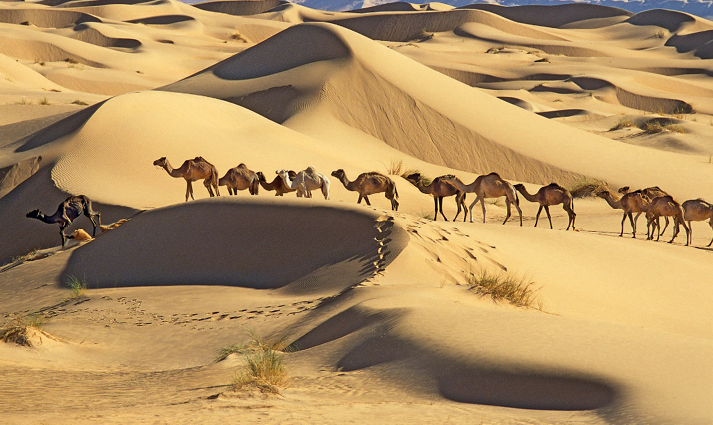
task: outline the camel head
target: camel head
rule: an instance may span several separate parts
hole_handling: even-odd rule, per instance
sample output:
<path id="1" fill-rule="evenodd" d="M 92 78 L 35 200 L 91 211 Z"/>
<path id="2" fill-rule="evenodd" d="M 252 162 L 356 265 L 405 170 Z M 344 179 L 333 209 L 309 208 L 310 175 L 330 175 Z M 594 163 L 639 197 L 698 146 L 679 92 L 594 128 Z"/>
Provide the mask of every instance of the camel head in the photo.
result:
<path id="1" fill-rule="evenodd" d="M 26 216 L 28 218 L 40 219 L 43 215 L 40 211 L 41 210 L 37 209 L 27 213 Z"/>
<path id="2" fill-rule="evenodd" d="M 602 190 L 595 193 L 595 195 L 599 197 L 604 198 L 608 195 L 609 195 L 609 192 L 605 190 Z M 517 186 L 519 185 L 514 185 Z"/>
<path id="3" fill-rule="evenodd" d="M 525 186 L 523 184 L 519 183 L 514 185 L 513 186 L 516 190 L 521 191 L 525 189 Z"/>
<path id="4" fill-rule="evenodd" d="M 630 188 L 629 186 L 623 186 L 625 187 L 621 187 L 617 192 L 623 194 L 625 194 L 629 192 Z"/>
<path id="5" fill-rule="evenodd" d="M 162 168 L 166 166 L 167 162 L 167 161 L 166 157 L 161 157 L 153 162 L 153 166 L 157 166 Z"/>
<path id="6" fill-rule="evenodd" d="M 264 174 L 260 171 L 259 170 L 256 174 L 258 178 L 258 180 L 262 182 L 266 182 L 266 179 Z"/>
<path id="7" fill-rule="evenodd" d="M 344 170 L 340 168 L 341 169 L 336 170 L 331 173 L 331 176 L 333 176 L 339 179 L 341 179 L 344 175 L 345 177 L 345 172 Z"/>
<path id="8" fill-rule="evenodd" d="M 414 173 L 407 176 L 406 175 L 406 180 L 414 184 L 416 184 L 422 180 L 422 177 L 420 173 Z"/>

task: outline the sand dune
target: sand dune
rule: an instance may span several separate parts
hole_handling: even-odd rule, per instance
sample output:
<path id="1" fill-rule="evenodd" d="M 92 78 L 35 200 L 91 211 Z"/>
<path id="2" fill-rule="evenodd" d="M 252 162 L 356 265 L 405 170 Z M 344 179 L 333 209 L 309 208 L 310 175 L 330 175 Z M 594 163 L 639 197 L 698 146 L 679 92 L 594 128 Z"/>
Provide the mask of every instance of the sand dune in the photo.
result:
<path id="1" fill-rule="evenodd" d="M 523 227 L 517 213 L 503 226 L 507 209 L 501 197 L 474 207 L 474 222 L 434 222 L 434 198 L 410 184 L 401 174 L 418 171 L 429 177 L 453 173 L 469 184 L 477 175 L 494 171 L 533 192 L 552 181 L 570 187 L 583 178 L 603 180 L 612 188 L 660 186 L 680 201 L 701 197 L 713 201 L 713 111 L 710 56 L 710 20 L 660 9 L 637 14 L 593 5 L 503 7 L 485 4 L 456 9 L 442 4 L 391 3 L 351 12 L 331 13 L 282 2 L 214 1 L 192 6 L 175 1 L 47 0 L 0 4 L 0 233 L 0 323 L 35 314 L 46 320 L 39 330 L 30 330 L 31 348 L 0 342 L 0 414 L 6 423 L 197 423 L 256 422 L 345 423 L 463 423 L 600 424 L 621 423 L 698 424 L 711 422 L 712 339 L 711 328 L 711 229 L 707 222 L 693 222 L 692 246 L 685 246 L 685 230 L 670 245 L 671 225 L 659 242 L 645 241 L 642 217 L 634 240 L 627 220 L 621 238 L 622 214 L 598 198 L 575 198 L 577 231 L 564 231 L 567 216 L 559 205 L 533 229 L 539 205 L 519 196 Z M 326 175 L 341 167 L 350 182 L 364 171 L 392 172 L 400 206 L 396 213 L 382 192 L 370 195 L 371 207 L 355 204 L 359 195 L 332 176 L 328 201 L 316 190 L 313 198 L 278 197 L 261 187 L 256 197 L 244 192 L 210 198 L 201 180 L 193 183 L 196 201 L 185 202 L 186 182 L 151 164 L 165 155 L 174 167 L 199 155 L 216 166 L 219 176 L 242 162 L 271 181 L 279 168 L 301 170 L 311 165 Z M 267 338 L 285 337 L 291 349 L 277 354 L 285 361 L 290 381 L 278 397 L 230 387 L 231 378 L 247 361 L 238 352 L 216 361 L 218 350 L 250 339 L 248 332 Z M 129 220 L 88 240 L 60 246 L 59 226 L 24 216 L 35 208 L 51 215 L 65 198 L 78 194 L 89 196 L 104 225 Z M 529 308 L 496 301 L 470 287 L 482 271 L 518 281 L 533 292 Z M 80 215 L 66 231 L 94 230 L 88 218 Z M 443 201 L 448 220 L 457 214 L 453 196 Z M 68 295 L 70 281 L 86 283 L 83 293 Z"/>

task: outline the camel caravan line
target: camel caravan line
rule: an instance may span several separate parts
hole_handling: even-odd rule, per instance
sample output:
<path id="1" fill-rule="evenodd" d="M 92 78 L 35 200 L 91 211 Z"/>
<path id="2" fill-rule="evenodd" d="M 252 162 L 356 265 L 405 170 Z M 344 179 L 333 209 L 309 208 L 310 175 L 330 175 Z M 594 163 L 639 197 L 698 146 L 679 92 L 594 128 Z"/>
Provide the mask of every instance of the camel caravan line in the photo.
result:
<path id="1" fill-rule="evenodd" d="M 528 201 L 540 204 L 535 220 L 536 228 L 543 208 L 547 216 L 551 230 L 553 228 L 549 207 L 560 204 L 568 215 L 568 227 L 564 230 L 575 229 L 574 199 L 570 191 L 556 183 L 543 186 L 534 194 L 530 194 L 522 183 L 514 185 L 494 173 L 478 176 L 471 184 L 465 184 L 457 177 L 450 174 L 437 177 L 429 182 L 419 173 L 411 173 L 403 177 L 421 192 L 433 197 L 435 210 L 433 220 L 437 220 L 439 214 L 448 221 L 443 212 L 443 198 L 455 196 L 457 211 L 454 222 L 463 210 L 464 222 L 469 218 L 473 222 L 473 209 L 477 202 L 481 203 L 484 224 L 486 220 L 485 199 L 505 197 L 506 215 L 503 226 L 511 216 L 511 204 L 516 208 L 522 227 L 522 215 L 518 192 Z M 220 196 L 219 186 L 227 186 L 229 195 L 237 195 L 238 191 L 247 189 L 251 195 L 258 195 L 260 186 L 267 191 L 274 191 L 277 197 L 294 191 L 298 197 L 312 198 L 312 191 L 319 189 L 327 201 L 329 199 L 331 183 L 328 177 L 311 166 L 299 172 L 283 169 L 276 170 L 276 177 L 269 183 L 263 173 L 251 170 L 243 163 L 228 170 L 223 177 L 219 177 L 215 166 L 200 156 L 184 161 L 180 168 L 173 168 L 165 156 L 153 162 L 154 166 L 162 168 L 172 177 L 186 179 L 185 201 L 194 198 L 192 185 L 194 181 L 202 180 L 210 196 Z M 686 232 L 686 247 L 691 243 L 692 236 L 691 221 L 707 221 L 713 231 L 713 204 L 700 199 L 689 200 L 680 204 L 658 186 L 632 191 L 626 186 L 617 191 L 622 195 L 617 198 L 608 189 L 597 192 L 596 196 L 603 198 L 612 208 L 623 210 L 620 236 L 623 236 L 625 222 L 628 217 L 632 230 L 632 237 L 636 238 L 636 224 L 640 215 L 645 212 L 647 223 L 647 240 L 653 240 L 656 231 L 656 242 L 669 225 L 669 216 L 673 219 L 674 227 L 673 236 L 669 243 L 673 243 L 682 226 Z M 59 224 L 63 248 L 67 239 L 76 235 L 65 235 L 64 230 L 80 215 L 88 216 L 94 226 L 93 237 L 98 227 L 103 231 L 113 228 L 127 220 L 122 220 L 109 226 L 101 226 L 100 213 L 92 210 L 91 201 L 84 195 L 70 197 L 60 204 L 54 215 L 46 216 L 36 209 L 25 216 L 52 224 Z M 393 211 L 398 211 L 399 204 L 397 187 L 391 178 L 379 172 L 364 172 L 351 182 L 342 168 L 331 173 L 347 190 L 359 193 L 357 204 L 363 200 L 370 206 L 369 195 L 383 193 L 390 202 Z M 475 193 L 476 199 L 467 207 L 465 202 L 467 193 Z M 666 220 L 662 230 L 660 223 L 661 216 Z M 712 239 L 706 247 L 713 245 Z"/>

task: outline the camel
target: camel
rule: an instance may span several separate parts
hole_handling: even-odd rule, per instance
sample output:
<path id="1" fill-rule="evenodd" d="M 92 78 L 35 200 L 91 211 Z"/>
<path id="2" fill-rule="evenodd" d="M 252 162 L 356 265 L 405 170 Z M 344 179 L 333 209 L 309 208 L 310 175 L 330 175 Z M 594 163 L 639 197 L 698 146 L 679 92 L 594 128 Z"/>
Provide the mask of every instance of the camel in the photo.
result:
<path id="1" fill-rule="evenodd" d="M 650 199 L 644 195 L 641 191 L 629 192 L 623 195 L 620 199 L 616 200 L 608 190 L 597 192 L 596 196 L 600 197 L 606 200 L 609 205 L 614 209 L 622 209 L 624 213 L 621 224 L 621 231 L 619 237 L 623 236 L 624 223 L 627 217 L 628 217 L 632 226 L 632 238 L 636 238 L 636 224 L 640 215 L 646 211 L 645 209 L 650 202 Z M 647 239 L 650 239 L 650 224 L 647 215 Z M 632 215 L 636 212 L 636 216 Z"/>
<path id="2" fill-rule="evenodd" d="M 561 203 L 569 218 L 566 230 L 569 230 L 570 226 L 575 230 L 575 221 L 576 215 L 573 209 L 573 200 L 572 196 L 568 190 L 555 183 L 550 184 L 542 187 L 533 195 L 528 192 L 523 184 L 518 184 L 513 187 L 518 191 L 530 202 L 536 202 L 540 204 L 536 217 L 535 226 L 537 226 L 540 214 L 543 208 L 547 214 L 551 229 L 553 229 L 549 210 L 549 206 L 556 205 Z"/>
<path id="3" fill-rule="evenodd" d="M 259 188 L 259 180 L 256 173 L 246 167 L 245 163 L 241 163 L 236 167 L 229 169 L 223 177 L 218 180 L 218 186 L 227 186 L 229 195 L 237 195 L 238 190 L 243 190 L 248 189 L 251 195 L 257 195 Z"/>
<path id="4" fill-rule="evenodd" d="M 303 170 L 297 173 L 295 179 L 290 179 L 288 171 L 284 169 L 277 170 L 276 173 L 283 179 L 286 186 L 297 191 L 297 196 L 311 198 L 312 196 L 311 191 L 317 189 L 321 189 L 326 201 L 329 199 L 329 194 L 331 182 L 326 176 L 316 171 L 314 167 L 310 166 Z"/>
<path id="5" fill-rule="evenodd" d="M 653 229 L 657 227 L 658 231 L 656 241 L 658 241 L 662 232 L 657 219 L 661 216 L 670 216 L 674 218 L 674 231 L 673 236 L 669 243 L 673 243 L 680 230 L 679 225 L 682 225 L 686 231 L 686 247 L 690 244 L 691 235 L 689 227 L 686 224 L 684 218 L 684 211 L 681 205 L 670 196 L 655 197 L 648 205 L 644 206 L 644 211 L 647 212 L 648 225 L 653 227 L 649 239 L 653 240 Z"/>
<path id="6" fill-rule="evenodd" d="M 343 169 L 338 169 L 330 174 L 340 180 L 347 190 L 359 192 L 358 205 L 364 199 L 367 205 L 371 205 L 367 195 L 384 192 L 386 198 L 391 201 L 391 206 L 393 211 L 397 211 L 399 204 L 397 200 L 398 194 L 395 184 L 389 177 L 377 172 L 368 172 L 360 174 L 354 181 L 349 181 Z"/>
<path id="7" fill-rule="evenodd" d="M 264 175 L 261 171 L 256 173 L 259 183 L 265 190 L 270 191 L 276 191 L 275 196 L 283 196 L 284 193 L 289 193 L 297 190 L 289 187 L 285 184 L 285 180 L 279 175 L 274 178 L 273 181 L 268 183 Z M 286 171 L 290 180 L 295 180 L 297 173 L 291 170 Z"/>
<path id="8" fill-rule="evenodd" d="M 218 186 L 218 175 L 216 167 L 211 164 L 201 157 L 197 157 L 191 160 L 186 160 L 179 169 L 174 169 L 165 157 L 162 157 L 153 162 L 153 165 L 158 166 L 166 170 L 171 177 L 177 178 L 181 177 L 185 179 L 187 184 L 186 195 L 186 203 L 189 196 L 194 200 L 194 196 L 191 182 L 203 179 L 204 185 L 208 191 L 211 197 L 216 196 L 220 196 Z M 215 195 L 213 192 L 213 187 L 215 190 Z"/>
<path id="9" fill-rule="evenodd" d="M 646 188 L 634 191 L 642 194 L 648 198 L 648 202 L 658 197 L 666 196 L 670 196 L 667 192 L 663 191 L 660 187 L 656 186 Z M 623 194 L 630 193 L 630 186 L 625 186 L 620 188 L 617 192 Z M 667 228 L 669 224 L 669 218 L 665 216 L 665 224 L 663 229 L 660 233 L 664 233 Z M 636 221 L 641 213 L 637 213 L 635 220 Z M 649 230 L 647 225 L 647 238 Z M 647 218 L 647 222 L 648 224 L 648 217 Z"/>
<path id="10" fill-rule="evenodd" d="M 446 175 L 435 178 L 429 185 L 424 185 L 422 177 L 420 173 L 414 173 L 407 176 L 406 179 L 415 186 L 423 193 L 431 195 L 434 199 L 435 208 L 434 221 L 438 220 L 437 217 L 439 210 L 445 221 L 448 221 L 443 212 L 442 207 L 443 198 L 455 195 L 457 207 L 457 213 L 452 221 L 455 221 L 460 213 L 462 207 L 464 214 L 464 223 L 467 218 L 465 201 L 466 195 L 465 193 L 452 184 L 445 181 L 444 178 L 455 177 L 451 175 Z"/>
<path id="11" fill-rule="evenodd" d="M 92 210 L 91 202 L 88 197 L 81 195 L 69 197 L 59 205 L 56 212 L 50 216 L 45 215 L 37 209 L 26 214 L 26 217 L 37 219 L 46 223 L 51 224 L 57 223 L 60 227 L 60 234 L 62 242 L 62 247 L 64 247 L 66 242 L 67 237 L 64 231 L 72 222 L 82 214 L 88 217 L 93 225 L 93 236 L 95 235 L 97 227 L 101 227 L 101 214 Z"/>
<path id="12" fill-rule="evenodd" d="M 707 202 L 700 198 L 693 200 L 688 200 L 682 203 L 682 207 L 684 211 L 684 217 L 687 222 L 690 229 L 692 240 L 692 230 L 691 221 L 702 221 L 709 220 L 709 225 L 713 231 L 713 204 Z M 713 238 L 707 246 L 710 247 L 713 243 Z"/>
<path id="13" fill-rule="evenodd" d="M 520 220 L 520 226 L 522 226 L 522 212 L 519 205 L 519 199 L 513 185 L 501 178 L 498 174 L 493 172 L 487 175 L 482 175 L 476 178 L 473 183 L 466 185 L 457 177 L 449 178 L 444 178 L 444 181 L 452 184 L 465 193 L 476 192 L 476 198 L 471 204 L 469 208 L 470 216 L 470 222 L 473 223 L 473 215 L 472 210 L 479 200 L 481 201 L 483 216 L 483 224 L 486 220 L 485 198 L 498 198 L 504 196 L 506 197 L 506 203 L 507 213 L 503 225 L 507 222 L 511 215 L 510 203 L 514 204 L 519 214 Z"/>

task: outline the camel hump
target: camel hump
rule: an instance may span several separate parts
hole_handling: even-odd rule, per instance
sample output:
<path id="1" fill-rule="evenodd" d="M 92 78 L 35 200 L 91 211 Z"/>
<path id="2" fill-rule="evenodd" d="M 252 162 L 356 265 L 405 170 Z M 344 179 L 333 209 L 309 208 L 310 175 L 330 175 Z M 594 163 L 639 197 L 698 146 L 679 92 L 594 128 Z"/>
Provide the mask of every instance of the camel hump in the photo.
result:
<path id="1" fill-rule="evenodd" d="M 554 183 L 550 183 L 547 187 L 555 189 L 563 190 L 567 190 L 565 188 L 558 184 L 553 182 Z"/>
<path id="2" fill-rule="evenodd" d="M 492 172 L 487 175 L 487 176 L 498 177 L 496 178 L 500 179 L 500 177 L 498 173 L 496 172 Z"/>
<path id="3" fill-rule="evenodd" d="M 315 167 L 311 166 L 308 166 L 305 170 L 306 172 L 311 173 L 315 173 L 316 171 Z"/>
<path id="4" fill-rule="evenodd" d="M 235 168 L 246 169 L 247 169 L 247 168 L 246 164 L 242 163 L 241 163 Z"/>

